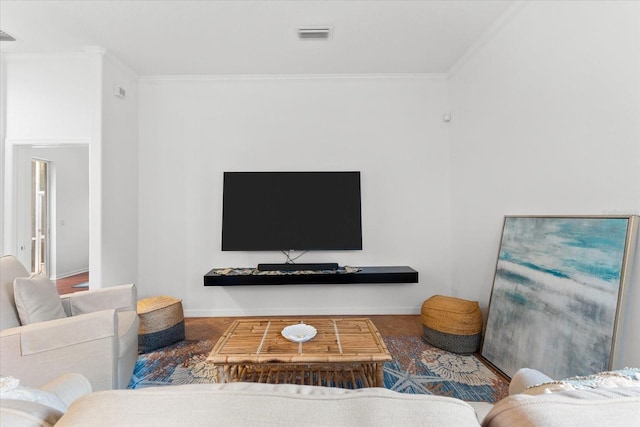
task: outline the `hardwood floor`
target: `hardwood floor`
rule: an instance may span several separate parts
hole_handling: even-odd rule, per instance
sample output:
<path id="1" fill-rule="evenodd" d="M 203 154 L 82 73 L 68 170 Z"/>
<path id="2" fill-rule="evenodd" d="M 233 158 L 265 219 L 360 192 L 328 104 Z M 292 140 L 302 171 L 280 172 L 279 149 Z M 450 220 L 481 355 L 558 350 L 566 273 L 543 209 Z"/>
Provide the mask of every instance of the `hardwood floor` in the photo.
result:
<path id="1" fill-rule="evenodd" d="M 88 290 L 88 288 L 73 288 L 73 286 L 78 284 L 85 283 L 89 281 L 89 272 L 79 274 L 59 279 L 53 281 L 56 286 L 59 295 L 62 295 L 82 291 Z"/>
<path id="2" fill-rule="evenodd" d="M 382 336 L 422 336 L 423 332 L 421 319 L 421 315 L 360 315 L 356 316 L 288 316 L 294 319 L 314 318 L 323 317 L 367 317 L 371 319 Z M 206 340 L 217 341 L 223 334 L 231 323 L 241 317 L 191 317 L 185 319 L 185 338 L 188 340 Z M 489 369 L 508 383 L 510 380 L 500 372 L 481 358 L 478 353 L 475 353 L 476 357 Z M 268 316 L 258 316 L 261 317 L 270 317 Z"/>
<path id="3" fill-rule="evenodd" d="M 422 327 L 420 315 L 369 315 L 367 316 L 288 316 L 294 319 L 332 317 L 367 317 L 371 319 L 383 336 L 420 336 L 422 333 Z M 238 319 L 238 317 L 192 317 L 190 318 L 185 318 L 185 329 L 186 339 L 193 340 L 217 340 L 234 320 Z"/>

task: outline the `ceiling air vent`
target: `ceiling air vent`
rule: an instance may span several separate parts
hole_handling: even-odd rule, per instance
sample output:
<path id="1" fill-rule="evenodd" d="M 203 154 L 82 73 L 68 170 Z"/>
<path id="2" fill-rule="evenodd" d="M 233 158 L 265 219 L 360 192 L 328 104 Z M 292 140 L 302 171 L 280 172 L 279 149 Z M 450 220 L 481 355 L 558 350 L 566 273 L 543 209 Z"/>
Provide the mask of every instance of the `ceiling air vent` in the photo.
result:
<path id="1" fill-rule="evenodd" d="M 304 27 L 298 28 L 298 35 L 299 39 L 304 40 L 328 40 L 331 36 L 332 30 L 332 26 L 325 26 L 321 27 Z"/>
<path id="2" fill-rule="evenodd" d="M 2 30 L 0 30 L 0 41 L 16 41 L 16 39 L 14 37 L 7 33 Z"/>

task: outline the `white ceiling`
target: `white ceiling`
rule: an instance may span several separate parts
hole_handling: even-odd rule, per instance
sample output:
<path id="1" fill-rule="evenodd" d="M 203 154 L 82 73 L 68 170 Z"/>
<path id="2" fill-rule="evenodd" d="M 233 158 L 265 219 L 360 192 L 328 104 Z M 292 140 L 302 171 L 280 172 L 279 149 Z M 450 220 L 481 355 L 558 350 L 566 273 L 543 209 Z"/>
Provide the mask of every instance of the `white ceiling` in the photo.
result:
<path id="1" fill-rule="evenodd" d="M 67 0 L 28 0 L 12 1 L 0 0 L 0 28 L 16 38 L 16 42 L 1 42 L 1 51 L 6 53 L 83 52 L 86 46 L 102 46 L 140 75 L 201 75 L 330 74 L 446 73 L 515 1 L 402 0 L 386 1 L 219 1 L 207 0 L 187 1 L 153 0 L 127 1 Z M 302 41 L 297 38 L 297 27 L 333 25 L 333 35 L 329 41 L 310 40 Z"/>

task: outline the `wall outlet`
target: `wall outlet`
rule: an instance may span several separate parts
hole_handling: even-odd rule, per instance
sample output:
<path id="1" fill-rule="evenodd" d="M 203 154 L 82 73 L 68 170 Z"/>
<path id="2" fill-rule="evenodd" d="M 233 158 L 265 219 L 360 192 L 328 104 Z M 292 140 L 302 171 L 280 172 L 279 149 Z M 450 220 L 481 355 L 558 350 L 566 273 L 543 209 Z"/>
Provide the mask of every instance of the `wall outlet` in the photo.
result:
<path id="1" fill-rule="evenodd" d="M 118 86 L 114 86 L 114 95 L 119 98 L 125 98 L 126 94 L 126 92 L 124 88 Z"/>

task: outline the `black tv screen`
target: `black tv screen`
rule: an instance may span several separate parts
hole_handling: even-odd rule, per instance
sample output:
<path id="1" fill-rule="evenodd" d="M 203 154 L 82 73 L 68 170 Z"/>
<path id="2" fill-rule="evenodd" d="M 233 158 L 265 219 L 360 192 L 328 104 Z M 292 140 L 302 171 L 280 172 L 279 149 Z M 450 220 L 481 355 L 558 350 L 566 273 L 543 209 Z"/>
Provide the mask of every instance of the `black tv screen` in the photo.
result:
<path id="1" fill-rule="evenodd" d="M 360 172 L 225 172 L 223 190 L 222 251 L 354 250 L 362 250 Z"/>

